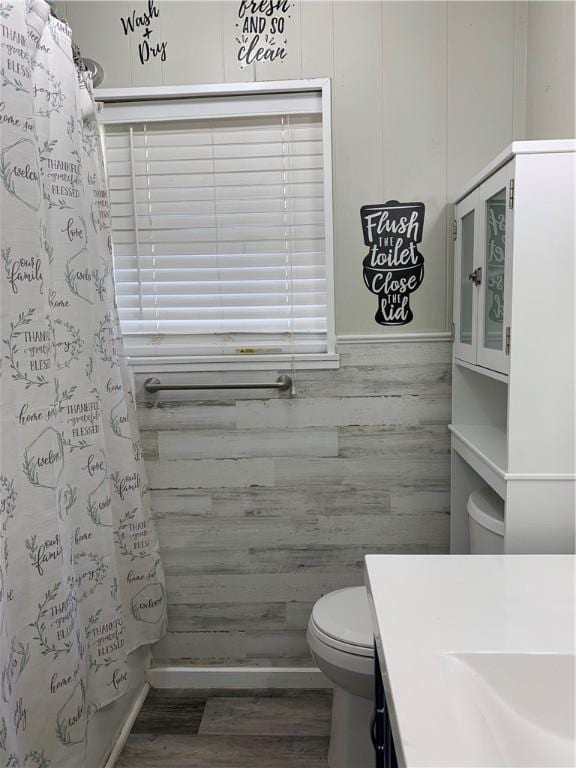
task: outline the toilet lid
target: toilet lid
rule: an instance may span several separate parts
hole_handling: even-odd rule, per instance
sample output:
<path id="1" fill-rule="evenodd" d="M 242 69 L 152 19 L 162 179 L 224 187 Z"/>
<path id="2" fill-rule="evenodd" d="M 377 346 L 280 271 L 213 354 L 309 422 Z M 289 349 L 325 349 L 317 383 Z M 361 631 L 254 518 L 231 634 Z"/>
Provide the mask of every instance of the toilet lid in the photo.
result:
<path id="1" fill-rule="evenodd" d="M 367 649 L 372 652 L 374 637 L 366 589 L 361 587 L 343 589 L 332 592 L 324 596 L 313 605 L 312 620 L 317 629 L 324 635 L 334 640 L 352 647 L 357 647 L 359 652 Z"/>

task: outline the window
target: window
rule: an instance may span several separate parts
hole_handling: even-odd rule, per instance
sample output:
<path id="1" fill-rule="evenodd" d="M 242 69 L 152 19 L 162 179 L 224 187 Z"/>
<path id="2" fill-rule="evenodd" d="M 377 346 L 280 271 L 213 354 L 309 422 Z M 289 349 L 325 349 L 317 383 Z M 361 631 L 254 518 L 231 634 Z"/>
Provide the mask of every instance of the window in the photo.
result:
<path id="1" fill-rule="evenodd" d="M 327 83 L 312 85 L 305 90 L 278 91 L 282 84 L 241 85 L 222 95 L 199 87 L 199 94 L 175 95 L 170 88 L 166 98 L 142 98 L 134 88 L 131 92 L 104 91 L 103 130 L 111 202 L 116 298 L 128 356 L 152 361 L 281 360 L 334 360 L 330 151 Z"/>

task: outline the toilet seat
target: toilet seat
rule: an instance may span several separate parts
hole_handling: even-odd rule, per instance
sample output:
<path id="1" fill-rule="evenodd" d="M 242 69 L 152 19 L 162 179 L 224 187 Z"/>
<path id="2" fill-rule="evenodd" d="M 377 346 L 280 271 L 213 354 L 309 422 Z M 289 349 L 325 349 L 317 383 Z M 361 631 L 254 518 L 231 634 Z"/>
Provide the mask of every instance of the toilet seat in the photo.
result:
<path id="1" fill-rule="evenodd" d="M 373 648 L 373 632 L 366 590 L 363 586 L 338 590 L 330 593 L 318 600 L 313 609 L 309 625 L 310 631 L 319 641 L 332 648 L 353 655 L 372 658 L 374 653 Z"/>

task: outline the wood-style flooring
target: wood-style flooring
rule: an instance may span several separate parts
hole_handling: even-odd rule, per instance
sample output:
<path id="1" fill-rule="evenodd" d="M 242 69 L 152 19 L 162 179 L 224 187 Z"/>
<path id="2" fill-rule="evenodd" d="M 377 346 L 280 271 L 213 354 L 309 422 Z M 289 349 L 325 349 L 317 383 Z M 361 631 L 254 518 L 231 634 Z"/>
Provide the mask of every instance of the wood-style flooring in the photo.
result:
<path id="1" fill-rule="evenodd" d="M 331 691 L 276 690 L 254 691 L 246 690 L 232 691 L 162 690 L 152 688 L 137 719 L 117 764 L 117 768 L 327 768 L 327 756 L 330 727 Z"/>

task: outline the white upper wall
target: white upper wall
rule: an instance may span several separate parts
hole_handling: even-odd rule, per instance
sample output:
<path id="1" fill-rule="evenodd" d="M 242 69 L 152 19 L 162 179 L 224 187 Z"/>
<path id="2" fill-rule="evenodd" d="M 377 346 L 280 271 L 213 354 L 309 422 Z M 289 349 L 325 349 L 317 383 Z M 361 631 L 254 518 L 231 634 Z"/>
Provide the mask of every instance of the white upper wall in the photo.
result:
<path id="1" fill-rule="evenodd" d="M 527 64 L 526 139 L 555 138 L 572 138 L 576 136 L 575 115 L 575 2 L 528 2 Z"/>
<path id="2" fill-rule="evenodd" d="M 60 13 L 66 16 L 84 56 L 96 59 L 105 69 L 104 87 L 228 82 L 329 76 L 333 81 L 333 120 L 336 322 L 339 335 L 447 330 L 451 315 L 451 200 L 464 183 L 515 138 L 524 137 L 526 109 L 526 2 L 385 2 L 354 0 L 296 0 L 286 31 L 288 56 L 284 61 L 254 65 L 242 70 L 236 60 L 239 0 L 156 0 L 161 14 L 154 24 L 154 40 L 167 42 L 166 61 L 154 60 L 141 65 L 136 50 L 142 34 L 124 35 L 120 17 L 147 8 L 147 2 L 72 0 L 57 3 Z M 389 199 L 426 203 L 424 236 L 425 280 L 411 298 L 414 320 L 408 327 L 387 329 L 375 324 L 376 299 L 364 287 L 361 262 L 365 255 L 359 211 L 363 204 L 382 203 Z M 541 58 L 552 43 L 540 41 Z M 552 11 L 551 36 L 557 19 Z M 536 84 L 539 66 L 530 76 Z"/>

